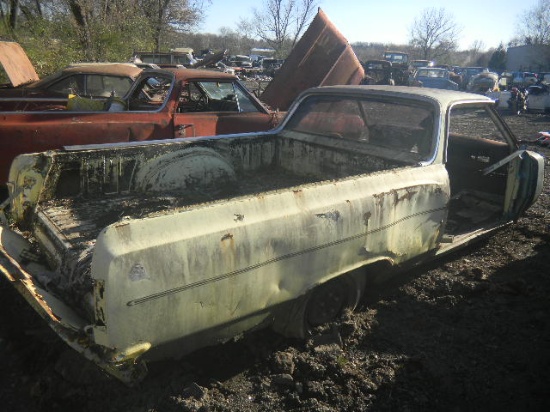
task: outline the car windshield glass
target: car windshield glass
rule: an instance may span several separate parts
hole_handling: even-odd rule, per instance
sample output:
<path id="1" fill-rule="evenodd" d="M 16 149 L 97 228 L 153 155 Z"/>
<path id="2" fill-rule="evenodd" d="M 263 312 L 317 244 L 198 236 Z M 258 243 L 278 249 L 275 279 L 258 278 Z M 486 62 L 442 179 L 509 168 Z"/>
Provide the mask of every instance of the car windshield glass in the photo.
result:
<path id="1" fill-rule="evenodd" d="M 440 77 L 444 77 L 445 72 L 442 70 L 421 69 L 420 70 L 419 68 L 417 75 L 419 77 L 435 77 L 433 78 Z"/>
<path id="2" fill-rule="evenodd" d="M 73 95 L 86 96 L 85 79 L 85 74 L 76 74 L 69 76 L 65 77 L 47 87 L 47 90 L 64 95 L 75 94 Z"/>
<path id="3" fill-rule="evenodd" d="M 387 53 L 384 55 L 386 60 L 396 63 L 407 63 L 408 61 L 408 56 L 404 54 L 396 53 Z"/>
<path id="4" fill-rule="evenodd" d="M 399 101 L 393 101 L 321 96 L 311 96 L 301 104 L 286 125 L 285 130 L 323 136 L 354 140 L 369 146 L 386 149 L 387 155 L 407 153 L 416 161 L 425 160 L 429 158 L 433 148 L 434 124 L 434 110 L 432 106 L 420 104 L 416 101 L 414 105 L 405 100 Z"/>
<path id="5" fill-rule="evenodd" d="M 124 96 L 130 88 L 133 82 L 130 78 L 126 77 L 90 74 L 86 76 L 87 83 L 86 86 L 86 94 L 90 96 L 110 96 L 114 92 L 115 96 Z"/>

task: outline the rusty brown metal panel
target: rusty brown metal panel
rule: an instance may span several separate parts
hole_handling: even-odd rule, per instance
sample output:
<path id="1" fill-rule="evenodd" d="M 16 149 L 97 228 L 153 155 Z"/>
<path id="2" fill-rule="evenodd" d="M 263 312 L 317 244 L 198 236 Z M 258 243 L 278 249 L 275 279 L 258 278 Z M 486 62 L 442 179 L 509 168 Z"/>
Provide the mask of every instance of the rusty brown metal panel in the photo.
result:
<path id="1" fill-rule="evenodd" d="M 40 80 L 31 62 L 22 47 L 18 43 L 12 42 L 0 42 L 0 62 L 14 87 L 34 81 Z"/>
<path id="2" fill-rule="evenodd" d="M 319 9 L 318 13 L 300 40 L 296 45 L 275 77 L 267 86 L 261 97 L 263 101 L 274 109 L 287 110 L 299 93 L 310 87 L 333 85 L 359 84 L 364 75 L 364 71 L 360 62 L 346 39 L 328 19 L 324 12 Z"/>

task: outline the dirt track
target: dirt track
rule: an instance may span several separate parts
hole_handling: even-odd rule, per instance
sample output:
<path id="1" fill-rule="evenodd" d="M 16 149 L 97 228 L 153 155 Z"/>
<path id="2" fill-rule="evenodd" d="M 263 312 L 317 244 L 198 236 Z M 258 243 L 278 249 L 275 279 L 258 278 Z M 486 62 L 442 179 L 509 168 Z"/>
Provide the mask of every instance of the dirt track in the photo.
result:
<path id="1" fill-rule="evenodd" d="M 394 281 L 369 292 L 361 308 L 341 321 L 320 331 L 324 334 L 307 342 L 284 339 L 269 331 L 260 331 L 235 342 L 203 350 L 179 361 L 153 364 L 145 381 L 137 388 L 128 388 L 106 377 L 62 344 L 4 280 L 0 281 L 0 403 L 5 411 L 136 411 L 158 412 L 171 411 L 419 411 L 550 411 L 550 164 L 546 159 L 546 180 L 542 196 L 519 222 L 486 241 L 438 262 L 404 274 Z M 530 141 L 539 130 L 550 130 L 550 117 L 546 115 L 525 115 L 505 118 L 519 138 Z M 529 145 L 549 159 L 550 150 Z"/>

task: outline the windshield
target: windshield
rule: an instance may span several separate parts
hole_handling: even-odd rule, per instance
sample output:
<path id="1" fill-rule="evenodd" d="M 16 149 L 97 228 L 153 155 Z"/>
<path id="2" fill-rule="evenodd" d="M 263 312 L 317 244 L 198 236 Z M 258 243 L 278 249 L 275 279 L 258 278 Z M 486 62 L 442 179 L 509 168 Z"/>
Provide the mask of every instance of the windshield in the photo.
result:
<path id="1" fill-rule="evenodd" d="M 385 53 L 384 57 L 386 61 L 387 60 L 393 63 L 408 63 L 408 56 L 407 54 L 399 53 Z"/>
<path id="2" fill-rule="evenodd" d="M 417 73 L 417 77 L 424 77 L 441 78 L 445 77 L 445 72 L 444 70 L 426 69 L 419 69 Z"/>

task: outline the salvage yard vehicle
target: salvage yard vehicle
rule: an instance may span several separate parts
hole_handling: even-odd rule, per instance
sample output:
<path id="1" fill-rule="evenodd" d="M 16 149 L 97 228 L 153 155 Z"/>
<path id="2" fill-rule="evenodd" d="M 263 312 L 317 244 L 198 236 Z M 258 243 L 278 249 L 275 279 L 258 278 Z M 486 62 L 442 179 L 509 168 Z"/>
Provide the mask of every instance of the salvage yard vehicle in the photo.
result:
<path id="1" fill-rule="evenodd" d="M 362 63 L 364 70 L 365 76 L 361 83 L 365 85 L 394 85 L 395 83 L 392 77 L 392 63 L 388 61 L 384 60 L 368 60 Z"/>
<path id="2" fill-rule="evenodd" d="M 464 67 L 461 69 L 462 79 L 462 84 L 458 87 L 461 89 L 466 90 L 468 84 L 471 78 L 472 77 L 484 71 L 486 69 L 482 67 Z"/>
<path id="3" fill-rule="evenodd" d="M 5 277 L 45 319 L 68 345 L 119 379 L 130 384 L 143 377 L 145 362 L 169 356 L 180 356 L 207 345 L 217 344 L 250 330 L 270 326 L 286 336 L 305 337 L 315 327 L 332 320 L 358 303 L 368 283 L 383 281 L 393 268 L 406 268 L 454 250 L 513 222 L 536 200 L 542 189 L 544 161 L 540 155 L 522 148 L 496 111 L 492 100 L 481 95 L 424 88 L 392 86 L 333 86 L 310 89 L 299 96 L 280 126 L 267 132 L 145 142 L 80 146 L 16 157 L 10 171 L 10 199 L 2 205 L 3 223 L 0 230 L 0 269 Z"/>
<path id="4" fill-rule="evenodd" d="M 490 91 L 498 90 L 499 86 L 499 76 L 497 73 L 486 71 L 484 71 L 472 76 L 471 76 L 466 87 L 466 90 L 475 93 L 480 93 L 484 94 Z"/>
<path id="5" fill-rule="evenodd" d="M 281 114 L 270 110 L 261 102 L 233 75 L 207 70 L 182 69 L 160 70 L 146 70 L 142 72 L 126 95 L 113 101 L 81 98 L 69 99 L 65 102 L 46 102 L 41 107 L 34 99 L 21 99 L 33 104 L 26 110 L 1 112 L 0 135 L 0 182 L 6 182 L 9 166 L 13 158 L 18 154 L 60 148 L 67 145 L 165 139 L 269 130 L 277 125 Z"/>
<path id="6" fill-rule="evenodd" d="M 392 63 L 392 77 L 396 85 L 408 85 L 410 77 L 414 72 L 413 68 L 410 64 L 409 57 L 408 53 L 397 51 L 385 51 L 383 54 L 383 59 Z"/>
<path id="7" fill-rule="evenodd" d="M 92 99 L 107 99 L 113 91 L 117 96 L 124 96 L 128 91 L 142 70 L 135 65 L 120 63 L 112 63 L 110 64 L 90 64 L 67 67 L 37 81 L 17 87 L 0 87 L 0 111 L 25 111 L 44 106 L 45 103 L 58 104 L 68 103 L 68 95 L 72 94 Z"/>
<path id="8" fill-rule="evenodd" d="M 526 110 L 531 113 L 534 112 L 550 113 L 550 85 L 541 82 L 537 84 L 527 87 L 526 92 L 527 97 L 526 104 Z"/>
<path id="9" fill-rule="evenodd" d="M 145 51 L 134 51 L 131 60 L 144 63 L 153 63 L 158 65 L 161 67 L 174 67 L 178 66 L 185 67 L 191 67 L 198 62 L 196 58 L 195 58 L 193 49 L 189 48 L 175 48 L 167 52 Z"/>
<path id="10" fill-rule="evenodd" d="M 30 110 L 48 103 L 54 104 L 67 102 L 69 94 L 98 99 L 106 99 L 113 91 L 118 97 L 126 94 L 142 70 L 133 64 L 125 63 L 94 63 L 78 64 L 64 68 L 50 75 L 40 79 L 27 55 L 18 43 L 0 41 L 0 64 L 9 83 L 0 84 L 0 111 Z"/>
<path id="11" fill-rule="evenodd" d="M 443 89 L 452 90 L 458 90 L 459 86 L 458 84 L 451 80 L 451 72 L 447 70 L 442 68 L 437 68 L 432 67 L 428 68 L 421 68 L 417 70 L 414 76 L 412 83 L 413 86 L 419 86 L 423 87 Z"/>

